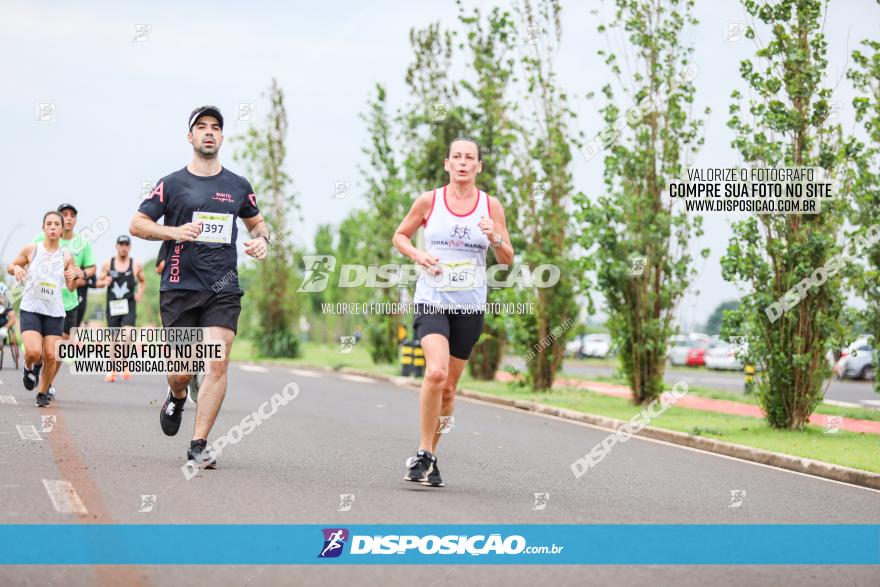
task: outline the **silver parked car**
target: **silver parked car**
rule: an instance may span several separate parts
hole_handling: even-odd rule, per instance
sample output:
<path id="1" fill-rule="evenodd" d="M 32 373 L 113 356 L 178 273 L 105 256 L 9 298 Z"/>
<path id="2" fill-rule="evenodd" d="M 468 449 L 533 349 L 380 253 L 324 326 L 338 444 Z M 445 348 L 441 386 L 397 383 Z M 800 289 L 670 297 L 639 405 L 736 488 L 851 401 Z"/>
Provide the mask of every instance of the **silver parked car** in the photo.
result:
<path id="1" fill-rule="evenodd" d="M 850 347 L 849 353 L 839 359 L 837 367 L 837 370 L 843 378 L 859 379 L 866 380 L 873 380 L 875 376 L 874 371 L 874 354 L 875 350 L 869 343 L 863 342 L 857 346 Z"/>

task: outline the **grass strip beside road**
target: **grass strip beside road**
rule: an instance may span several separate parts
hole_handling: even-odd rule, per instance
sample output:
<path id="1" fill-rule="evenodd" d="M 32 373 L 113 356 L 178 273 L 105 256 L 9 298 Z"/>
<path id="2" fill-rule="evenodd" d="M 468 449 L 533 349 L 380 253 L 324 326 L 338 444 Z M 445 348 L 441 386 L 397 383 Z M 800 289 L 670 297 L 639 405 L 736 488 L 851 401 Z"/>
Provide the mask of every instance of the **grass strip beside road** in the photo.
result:
<path id="1" fill-rule="evenodd" d="M 880 473 L 880 436 L 841 430 L 827 434 L 822 427 L 809 425 L 802 431 L 773 430 L 762 419 L 672 407 L 649 425 L 666 429 L 863 470 Z M 536 393 L 508 383 L 473 380 L 466 371 L 461 380 L 459 387 L 501 397 L 531 401 L 581 412 L 624 420 L 628 420 L 641 409 L 625 398 L 604 395 L 574 388 L 562 388 Z M 302 357 L 295 359 L 255 359 L 250 341 L 236 340 L 231 355 L 232 360 L 249 361 L 253 360 L 296 367 L 353 368 L 381 375 L 399 375 L 399 365 L 374 365 L 364 347 L 355 346 L 349 353 L 340 353 L 334 345 L 302 344 Z M 863 419 L 867 413 L 873 415 L 875 410 L 859 409 L 822 405 L 816 412 Z M 755 403 L 753 398 L 689 387 L 689 392 L 710 397 Z"/>

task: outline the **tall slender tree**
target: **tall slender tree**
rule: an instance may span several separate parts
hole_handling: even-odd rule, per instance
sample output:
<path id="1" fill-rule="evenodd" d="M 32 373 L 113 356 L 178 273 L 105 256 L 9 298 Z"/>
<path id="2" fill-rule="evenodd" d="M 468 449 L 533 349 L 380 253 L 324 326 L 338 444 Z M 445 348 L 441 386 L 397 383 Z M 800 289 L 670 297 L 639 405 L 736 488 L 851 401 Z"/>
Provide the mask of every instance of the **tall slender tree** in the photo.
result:
<path id="1" fill-rule="evenodd" d="M 575 263 L 572 257 L 575 241 L 571 210 L 574 189 L 571 171 L 572 155 L 578 144 L 570 125 L 574 116 L 569 106 L 567 93 L 560 87 L 554 65 L 562 39 L 561 6 L 557 0 L 525 0 L 515 4 L 521 30 L 529 33 L 520 37 L 518 66 L 523 82 L 522 91 L 527 100 L 518 124 L 513 167 L 514 180 L 511 191 L 510 222 L 521 231 L 520 239 L 522 261 L 530 271 L 542 265 L 554 265 L 559 271 L 559 281 L 552 287 L 531 288 L 528 297 L 534 301 L 534 314 L 515 315 L 512 325 L 517 348 L 530 357 L 525 366 L 528 381 L 534 390 L 549 389 L 562 363 L 565 339 L 577 316 L 575 301 Z"/>
<path id="2" fill-rule="evenodd" d="M 726 314 L 722 333 L 748 336 L 748 360 L 761 366 L 758 375 L 758 397 L 768 423 L 775 428 L 802 429 L 823 394 L 823 383 L 829 379 L 831 365 L 826 356 L 843 341 L 844 279 L 851 269 L 844 267 L 818 287 L 811 287 L 804 299 L 773 322 L 764 310 L 842 250 L 838 240 L 850 203 L 847 197 L 822 203 L 820 214 L 798 215 L 764 214 L 733 223 L 733 237 L 722 260 L 723 277 L 748 288 L 738 309 Z M 822 30 L 823 8 L 828 4 L 820 0 L 781 0 L 771 2 L 744 0 L 745 9 L 771 38 L 756 50 L 755 58 L 741 61 L 740 72 L 751 93 L 744 111 L 742 93 L 734 90 L 728 125 L 737 134 L 733 144 L 746 164 L 753 167 L 818 167 L 832 175 L 847 157 L 840 126 L 829 121 L 831 89 L 822 86 L 827 69 L 827 44 Z M 755 27 L 748 27 L 746 37 L 756 39 Z"/>
<path id="3" fill-rule="evenodd" d="M 847 74 L 859 94 L 853 100 L 857 121 L 861 123 L 865 132 L 865 141 L 853 146 L 852 165 L 847 166 L 852 178 L 852 192 L 855 202 L 853 223 L 863 230 L 880 223 L 880 42 L 873 40 L 864 40 L 861 48 L 852 53 L 854 65 Z M 876 350 L 880 340 L 880 246 L 874 246 L 867 254 L 867 268 L 856 287 L 866 302 L 862 317 L 875 342 L 874 373 L 874 389 L 880 394 L 880 377 L 876 376 L 880 355 Z"/>
<path id="4" fill-rule="evenodd" d="M 388 111 L 386 89 L 377 83 L 374 96 L 370 101 L 368 111 L 362 118 L 367 124 L 370 140 L 364 152 L 369 158 L 369 167 L 360 169 L 367 183 L 366 199 L 369 204 L 368 212 L 370 230 L 364 231 L 366 260 L 369 265 L 378 266 L 390 264 L 399 257 L 390 241 L 389 235 L 393 234 L 400 220 L 406 213 L 410 204 L 408 193 L 404 189 L 402 170 L 396 154 L 399 150 L 394 143 L 393 119 Z M 394 362 L 397 354 L 397 330 L 403 319 L 399 314 L 383 313 L 366 318 L 366 335 L 371 356 L 375 362 L 385 363 Z M 395 304 L 401 301 L 399 286 L 370 289 L 370 301 Z"/>
<path id="5" fill-rule="evenodd" d="M 692 113 L 694 67 L 690 60 L 693 49 L 684 42 L 686 28 L 695 24 L 692 0 L 667 0 L 652 2 L 641 0 L 616 0 L 613 17 L 599 26 L 600 33 L 618 29 L 628 44 L 622 49 L 631 67 L 624 71 L 614 50 L 599 50 L 609 68 L 619 81 L 624 95 L 619 102 L 611 83 L 601 88 L 607 103 L 602 109 L 605 128 L 597 137 L 605 150 L 604 165 L 605 193 L 597 197 L 578 194 L 579 218 L 584 224 L 579 244 L 589 252 L 583 259 L 585 290 L 590 287 L 586 271 L 595 271 L 596 283 L 605 300 L 609 317 L 607 324 L 618 349 L 621 366 L 633 392 L 633 400 L 639 404 L 652 401 L 662 392 L 667 340 L 672 333 L 674 312 L 694 273 L 687 247 L 691 234 L 701 235 L 701 218 L 690 219 L 663 194 L 669 181 L 683 176 L 683 170 L 703 141 L 699 131 L 704 121 Z"/>
<path id="6" fill-rule="evenodd" d="M 293 281 L 290 268 L 295 263 L 295 251 L 289 240 L 288 220 L 291 213 L 298 210 L 295 194 L 292 189 L 292 179 L 284 169 L 288 124 L 283 92 L 274 77 L 268 95 L 270 108 L 264 126 L 253 126 L 246 133 L 241 150 L 237 152 L 235 158 L 243 162 L 257 192 L 264 217 L 269 225 L 273 240 L 269 254 L 265 260 L 257 264 L 257 278 L 250 292 L 254 296 L 262 330 L 256 334 L 258 351 L 265 356 L 297 356 L 299 352 L 298 339 L 294 330 L 298 313 L 298 298 L 290 294 Z"/>

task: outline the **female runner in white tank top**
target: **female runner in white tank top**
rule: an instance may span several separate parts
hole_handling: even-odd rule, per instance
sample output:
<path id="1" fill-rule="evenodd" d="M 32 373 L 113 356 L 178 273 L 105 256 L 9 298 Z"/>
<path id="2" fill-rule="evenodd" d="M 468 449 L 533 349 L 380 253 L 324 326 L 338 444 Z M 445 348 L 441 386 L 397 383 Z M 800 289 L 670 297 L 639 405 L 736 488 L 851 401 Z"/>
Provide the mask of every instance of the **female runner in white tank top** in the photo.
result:
<path id="1" fill-rule="evenodd" d="M 24 372 L 23 381 L 26 389 L 31 390 L 38 386 L 36 405 L 41 408 L 49 405 L 48 388 L 54 378 L 58 365 L 55 354 L 55 344 L 61 338 L 65 314 L 61 291 L 61 287 L 66 287 L 71 291 L 75 290 L 79 272 L 70 253 L 59 246 L 63 227 L 63 219 L 60 213 L 52 211 L 45 214 L 43 220 L 44 242 L 27 244 L 8 267 L 8 273 L 25 286 L 21 301 L 19 319 L 25 351 Z M 41 379 L 41 370 L 45 370 Z"/>
<path id="2" fill-rule="evenodd" d="M 424 269 L 416 285 L 414 327 L 425 354 L 426 366 L 420 397 L 420 440 L 416 456 L 409 459 L 406 480 L 436 487 L 443 486 L 435 454 L 441 434 L 449 427 L 458 382 L 482 330 L 487 290 L 485 275 L 487 249 L 492 246 L 498 263 L 511 265 L 514 255 L 506 226 L 503 208 L 497 199 L 478 189 L 475 184 L 476 176 L 482 169 L 481 149 L 476 142 L 467 138 L 457 138 L 450 144 L 444 166 L 449 175 L 449 182 L 446 186 L 420 194 L 395 232 L 393 243 L 398 250 Z M 426 251 L 418 250 L 412 243 L 412 238 L 420 226 L 425 226 Z"/>

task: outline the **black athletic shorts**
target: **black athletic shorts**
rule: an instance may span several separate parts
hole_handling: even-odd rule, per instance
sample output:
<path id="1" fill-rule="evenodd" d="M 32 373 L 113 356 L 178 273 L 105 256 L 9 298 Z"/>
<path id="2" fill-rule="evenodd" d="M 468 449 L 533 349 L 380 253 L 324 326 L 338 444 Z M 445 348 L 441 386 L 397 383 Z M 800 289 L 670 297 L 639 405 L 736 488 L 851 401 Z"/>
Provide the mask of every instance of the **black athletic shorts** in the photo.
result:
<path id="1" fill-rule="evenodd" d="M 43 336 L 62 336 L 65 316 L 54 317 L 36 313 L 25 310 L 20 310 L 20 328 L 21 332 L 30 331 L 37 331 Z"/>
<path id="2" fill-rule="evenodd" d="M 133 299 L 129 299 L 129 312 L 123 315 L 111 316 L 110 311 L 109 304 L 105 304 L 105 309 L 108 327 L 117 328 L 125 326 L 128 327 L 134 327 L 136 322 L 136 303 Z"/>
<path id="3" fill-rule="evenodd" d="M 69 334 L 72 328 L 77 327 L 78 311 L 78 307 L 76 307 L 71 310 L 66 311 L 63 323 L 63 334 Z"/>
<path id="4" fill-rule="evenodd" d="M 243 292 L 239 291 L 214 293 L 210 291 L 172 290 L 170 291 L 160 291 L 160 310 L 163 326 L 180 328 L 217 326 L 227 328 L 237 333 L 237 324 L 241 309 L 241 299 Z"/>
<path id="5" fill-rule="evenodd" d="M 450 356 L 467 361 L 481 334 L 484 321 L 484 312 L 467 312 L 460 310 L 442 310 L 438 308 L 426 308 L 421 304 L 414 304 L 414 328 L 417 338 L 420 339 L 429 334 L 440 334 L 449 340 Z"/>

